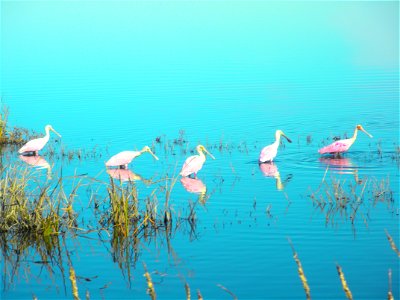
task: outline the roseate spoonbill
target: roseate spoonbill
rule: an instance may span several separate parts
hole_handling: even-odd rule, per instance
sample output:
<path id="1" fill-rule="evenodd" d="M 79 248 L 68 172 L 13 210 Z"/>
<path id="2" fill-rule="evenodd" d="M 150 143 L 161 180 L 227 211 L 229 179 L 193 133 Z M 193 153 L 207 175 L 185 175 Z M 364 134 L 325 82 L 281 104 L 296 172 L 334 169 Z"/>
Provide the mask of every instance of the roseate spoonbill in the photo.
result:
<path id="1" fill-rule="evenodd" d="M 18 153 L 23 154 L 30 154 L 30 153 L 36 156 L 38 155 L 38 151 L 42 149 L 47 143 L 49 139 L 50 135 L 50 130 L 52 131 L 60 137 L 62 136 L 59 133 L 55 131 L 51 125 L 46 125 L 45 128 L 46 135 L 44 137 L 35 139 L 29 141 L 22 147 L 18 150 Z"/>
<path id="2" fill-rule="evenodd" d="M 320 149 L 317 151 L 321 154 L 334 154 L 335 156 L 339 156 L 339 154 L 348 151 L 349 149 L 355 141 L 357 137 L 358 130 L 361 130 L 371 138 L 374 137 L 366 131 L 361 125 L 357 125 L 355 129 L 353 137 L 336 141 L 331 144 Z"/>
<path id="3" fill-rule="evenodd" d="M 276 157 L 278 148 L 280 143 L 280 139 L 282 135 L 284 137 L 289 141 L 287 142 L 291 143 L 291 140 L 284 134 L 282 130 L 276 130 L 275 135 L 276 139 L 274 143 L 263 148 L 260 153 L 259 158 L 259 162 L 261 163 L 268 162 L 272 162 L 275 157 Z"/>
<path id="4" fill-rule="evenodd" d="M 201 169 L 206 159 L 204 153 L 207 153 L 212 159 L 216 159 L 215 158 L 211 153 L 209 153 L 203 145 L 199 145 L 195 148 L 199 154 L 200 155 L 194 155 L 189 157 L 185 160 L 184 164 L 180 173 L 180 175 L 185 177 L 194 174 L 195 178 L 197 176 L 197 172 Z"/>
<path id="5" fill-rule="evenodd" d="M 123 151 L 113 156 L 105 163 L 106 167 L 118 166 L 122 169 L 127 169 L 129 164 L 132 160 L 146 152 L 150 153 L 157 161 L 159 159 L 158 158 L 151 150 L 148 146 L 144 146 L 142 150 L 138 151 Z"/>

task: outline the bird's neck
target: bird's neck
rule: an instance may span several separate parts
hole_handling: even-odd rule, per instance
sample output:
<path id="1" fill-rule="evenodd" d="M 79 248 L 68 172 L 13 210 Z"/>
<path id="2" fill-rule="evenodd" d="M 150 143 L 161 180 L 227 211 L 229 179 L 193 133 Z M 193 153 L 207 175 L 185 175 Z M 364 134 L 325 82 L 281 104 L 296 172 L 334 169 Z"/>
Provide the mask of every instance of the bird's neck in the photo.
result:
<path id="1" fill-rule="evenodd" d="M 358 131 L 357 127 L 356 127 L 352 138 L 350 138 L 354 141 L 353 142 L 355 141 L 357 137 Z"/>
<path id="2" fill-rule="evenodd" d="M 45 140 L 48 141 L 50 137 L 50 131 L 47 127 L 45 130 L 46 133 L 44 137 Z"/>
<path id="3" fill-rule="evenodd" d="M 200 157 L 205 158 L 205 156 L 202 150 L 198 149 L 197 151 L 198 151 Z"/>
<path id="4" fill-rule="evenodd" d="M 279 145 L 281 137 L 282 136 L 278 133 L 276 133 L 276 139 L 274 143 L 275 145 Z"/>

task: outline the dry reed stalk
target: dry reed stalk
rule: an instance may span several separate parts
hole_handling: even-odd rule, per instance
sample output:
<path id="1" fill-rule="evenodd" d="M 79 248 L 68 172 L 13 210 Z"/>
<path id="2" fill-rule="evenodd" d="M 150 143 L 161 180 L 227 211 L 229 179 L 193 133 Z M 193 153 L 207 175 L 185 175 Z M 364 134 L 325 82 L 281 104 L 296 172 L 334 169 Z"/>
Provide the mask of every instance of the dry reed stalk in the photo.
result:
<path id="1" fill-rule="evenodd" d="M 400 257 L 400 252 L 395 243 L 393 239 L 390 235 L 386 229 L 385 228 L 386 235 L 388 240 L 390 244 L 392 249 L 397 253 L 398 257 Z"/>
<path id="2" fill-rule="evenodd" d="M 238 299 L 236 295 L 231 291 L 222 285 L 221 284 L 217 284 L 217 286 L 231 295 L 233 299 L 237 300 Z"/>
<path id="3" fill-rule="evenodd" d="M 191 299 L 191 295 L 190 288 L 187 282 L 186 281 L 185 285 L 186 299 L 189 300 Z"/>
<path id="4" fill-rule="evenodd" d="M 338 265 L 337 264 L 337 269 L 340 280 L 342 284 L 343 289 L 347 298 L 351 300 L 353 299 L 352 293 L 351 292 L 346 281 L 344 274 L 342 271 L 341 267 Z"/>
<path id="5" fill-rule="evenodd" d="M 303 270 L 301 262 L 295 249 L 290 239 L 288 239 L 288 240 L 293 252 L 293 257 L 297 265 L 298 269 L 298 273 L 301 281 L 303 285 L 304 290 L 306 294 L 306 298 L 309 299 L 311 299 L 310 291 L 310 287 L 309 286 Z"/>
<path id="6" fill-rule="evenodd" d="M 391 269 L 389 269 L 388 274 L 389 284 L 388 299 L 389 300 L 394 300 L 394 298 L 392 292 L 392 273 Z"/>
<path id="7" fill-rule="evenodd" d="M 203 300 L 203 298 L 200 292 L 200 290 L 197 290 L 197 299 L 199 300 Z"/>
<path id="8" fill-rule="evenodd" d="M 389 300 L 394 300 L 394 298 L 392 292 L 392 273 L 391 269 L 389 269 L 388 274 L 389 284 L 388 299 Z"/>

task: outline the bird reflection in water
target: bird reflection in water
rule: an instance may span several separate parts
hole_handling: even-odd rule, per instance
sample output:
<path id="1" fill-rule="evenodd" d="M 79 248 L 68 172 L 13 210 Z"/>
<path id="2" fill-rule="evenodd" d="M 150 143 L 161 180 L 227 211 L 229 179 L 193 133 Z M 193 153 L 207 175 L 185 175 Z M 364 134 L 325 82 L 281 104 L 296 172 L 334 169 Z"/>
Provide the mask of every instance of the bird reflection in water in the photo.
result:
<path id="1" fill-rule="evenodd" d="M 47 179 L 51 179 L 51 169 L 52 169 L 50 165 L 43 157 L 38 155 L 36 156 L 31 156 L 19 155 L 19 159 L 23 161 L 29 165 L 38 169 L 46 169 L 47 171 Z"/>
<path id="2" fill-rule="evenodd" d="M 283 182 L 282 182 L 280 174 L 278 168 L 276 164 L 272 162 L 267 162 L 265 163 L 260 163 L 259 166 L 261 172 L 267 177 L 271 177 L 275 178 L 276 182 L 276 189 L 280 191 L 283 191 L 285 186 L 291 179 L 293 174 L 289 174 Z"/>
<path id="3" fill-rule="evenodd" d="M 131 170 L 127 169 L 107 169 L 107 173 L 114 179 L 119 180 L 122 182 L 126 182 L 141 181 L 147 185 L 151 184 L 153 180 L 143 178 L 142 176 L 136 173 L 133 173 Z"/>
<path id="4" fill-rule="evenodd" d="M 364 181 L 358 177 L 358 167 L 354 165 L 350 158 L 343 158 L 322 157 L 318 159 L 320 160 L 319 161 L 327 166 L 333 173 L 342 174 L 351 174 L 353 175 L 356 182 L 356 183 L 360 184 Z"/>
<path id="5" fill-rule="evenodd" d="M 187 177 L 182 177 L 180 181 L 182 185 L 186 190 L 187 191 L 191 193 L 197 194 L 199 195 L 198 200 L 201 204 L 205 204 L 208 198 L 206 194 L 207 188 L 205 184 L 199 179 Z"/>

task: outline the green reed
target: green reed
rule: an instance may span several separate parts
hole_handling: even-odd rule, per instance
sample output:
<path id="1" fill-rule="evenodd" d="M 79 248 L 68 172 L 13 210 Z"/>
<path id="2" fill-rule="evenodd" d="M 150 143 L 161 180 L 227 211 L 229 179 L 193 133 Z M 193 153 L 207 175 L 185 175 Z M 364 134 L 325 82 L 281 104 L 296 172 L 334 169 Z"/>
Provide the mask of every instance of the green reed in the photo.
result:
<path id="1" fill-rule="evenodd" d="M 0 231 L 18 234 L 32 234 L 45 237 L 52 235 L 57 235 L 70 229 L 76 226 L 76 217 L 72 208 L 74 191 L 68 196 L 64 191 L 61 184 L 62 180 L 61 177 L 54 188 L 49 182 L 41 183 L 37 182 L 35 178 L 35 174 L 31 173 L 26 169 L 20 170 L 16 167 L 9 167 L 2 174 L 0 180 Z"/>

